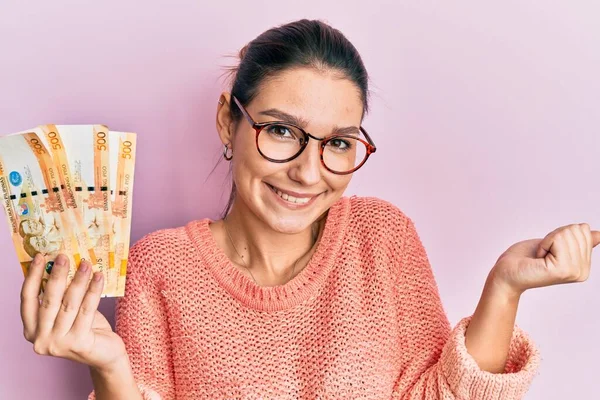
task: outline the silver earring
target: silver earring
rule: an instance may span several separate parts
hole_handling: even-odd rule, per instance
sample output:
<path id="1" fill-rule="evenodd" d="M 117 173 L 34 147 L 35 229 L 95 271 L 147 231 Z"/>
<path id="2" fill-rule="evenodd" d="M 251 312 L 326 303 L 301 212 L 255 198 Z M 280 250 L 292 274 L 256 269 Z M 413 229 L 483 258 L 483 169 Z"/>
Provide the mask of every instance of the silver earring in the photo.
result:
<path id="1" fill-rule="evenodd" d="M 223 156 L 227 161 L 230 161 L 232 158 L 233 154 L 233 150 L 228 147 L 230 146 L 226 144 L 224 147 Z M 231 150 L 230 154 L 228 156 L 228 150 Z"/>
<path id="2" fill-rule="evenodd" d="M 222 105 L 224 104 L 225 103 L 220 100 L 217 102 L 221 105 Z"/>

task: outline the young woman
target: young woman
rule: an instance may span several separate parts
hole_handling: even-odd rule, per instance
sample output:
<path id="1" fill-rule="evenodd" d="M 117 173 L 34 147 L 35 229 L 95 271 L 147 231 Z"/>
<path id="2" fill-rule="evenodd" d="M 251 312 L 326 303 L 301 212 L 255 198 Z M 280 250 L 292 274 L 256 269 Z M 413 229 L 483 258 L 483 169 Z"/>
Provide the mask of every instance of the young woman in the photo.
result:
<path id="1" fill-rule="evenodd" d="M 588 279 L 592 250 L 600 241 L 600 233 L 581 223 L 559 228 L 543 238 L 517 243 L 502 254 L 491 270 L 475 312 L 452 329 L 444 311 L 425 249 L 412 220 L 395 206 L 380 199 L 343 196 L 352 176 L 377 149 L 373 139 L 361 125 L 368 108 L 368 76 L 357 50 L 340 32 L 319 21 L 301 20 L 266 31 L 242 49 L 230 92 L 223 92 L 218 101 L 216 127 L 223 144 L 224 158 L 232 163 L 233 190 L 223 220 L 205 219 L 146 235 L 131 250 L 125 297 L 117 301 L 116 334 L 97 310 L 102 284 L 101 274 L 89 282 L 90 266 L 83 263 L 70 287 L 66 289 L 67 258 L 58 257 L 40 305 L 37 297 L 43 265 L 37 257 L 22 288 L 22 313 L 25 337 L 34 344 L 35 352 L 74 360 L 90 366 L 97 399 L 518 399 L 526 392 L 539 362 L 539 353 L 526 334 L 514 324 L 520 296 L 527 289 Z"/>

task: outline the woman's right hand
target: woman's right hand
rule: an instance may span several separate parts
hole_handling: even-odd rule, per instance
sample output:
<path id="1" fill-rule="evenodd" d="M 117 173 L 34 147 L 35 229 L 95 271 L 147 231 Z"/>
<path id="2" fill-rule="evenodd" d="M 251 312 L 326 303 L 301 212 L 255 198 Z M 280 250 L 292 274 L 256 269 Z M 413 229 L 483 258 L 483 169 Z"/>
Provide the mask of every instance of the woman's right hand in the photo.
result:
<path id="1" fill-rule="evenodd" d="M 67 257 L 61 254 L 56 258 L 43 295 L 38 295 L 45 266 L 44 257 L 39 253 L 32 262 L 22 287 L 21 296 L 21 313 L 25 338 L 33 344 L 34 351 L 38 354 L 64 358 L 85 364 L 98 371 L 108 371 L 127 358 L 124 342 L 112 329 L 105 317 L 97 309 L 103 288 L 103 273 L 96 272 L 90 282 L 91 264 L 86 261 L 82 262 L 70 285 L 66 289 L 69 266 Z"/>

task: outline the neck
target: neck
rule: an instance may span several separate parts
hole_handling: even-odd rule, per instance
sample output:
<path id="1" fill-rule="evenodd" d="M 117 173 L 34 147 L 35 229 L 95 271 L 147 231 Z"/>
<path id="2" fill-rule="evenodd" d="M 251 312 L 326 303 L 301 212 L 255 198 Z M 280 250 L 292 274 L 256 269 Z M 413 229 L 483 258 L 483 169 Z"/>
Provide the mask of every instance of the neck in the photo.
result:
<path id="1" fill-rule="evenodd" d="M 278 284 L 284 283 L 292 278 L 291 274 L 293 268 L 295 276 L 305 266 L 316 247 L 315 244 L 322 231 L 324 218 L 320 219 L 304 230 L 293 234 L 274 231 L 237 200 L 233 205 L 230 212 L 222 223 L 224 223 L 231 236 L 231 240 L 225 231 L 225 244 L 229 258 L 242 267 L 246 267 L 250 270 L 252 275 L 261 285 Z"/>

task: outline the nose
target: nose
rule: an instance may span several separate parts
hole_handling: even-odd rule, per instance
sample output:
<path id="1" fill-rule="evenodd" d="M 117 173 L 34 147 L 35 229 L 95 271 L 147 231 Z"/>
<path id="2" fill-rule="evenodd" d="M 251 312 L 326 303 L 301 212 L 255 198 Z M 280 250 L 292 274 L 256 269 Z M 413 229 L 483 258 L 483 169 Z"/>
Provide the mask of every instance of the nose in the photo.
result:
<path id="1" fill-rule="evenodd" d="M 289 178 L 300 183 L 304 186 L 309 186 L 317 184 L 321 179 L 322 166 L 320 156 L 320 142 L 313 140 L 309 140 L 309 142 L 304 150 L 296 159 L 292 160 L 288 172 Z"/>

